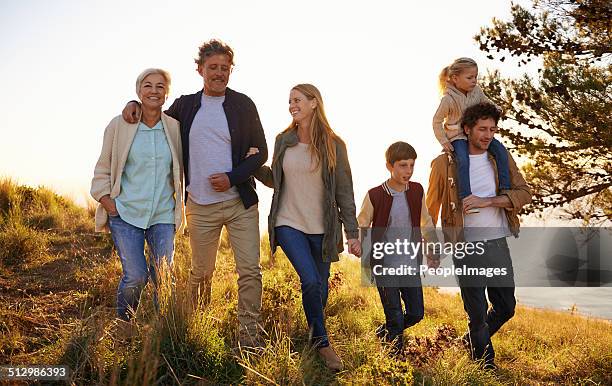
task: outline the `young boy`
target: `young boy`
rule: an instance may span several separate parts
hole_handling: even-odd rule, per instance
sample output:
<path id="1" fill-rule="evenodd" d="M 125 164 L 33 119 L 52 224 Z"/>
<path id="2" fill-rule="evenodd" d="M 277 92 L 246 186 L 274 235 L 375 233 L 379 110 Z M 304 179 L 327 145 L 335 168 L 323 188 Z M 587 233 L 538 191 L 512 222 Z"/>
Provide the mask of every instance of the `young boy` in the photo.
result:
<path id="1" fill-rule="evenodd" d="M 434 226 L 426 207 L 423 187 L 418 183 L 410 181 L 417 155 L 413 147 L 406 142 L 395 142 L 386 151 L 386 165 L 391 177 L 380 185 L 369 190 L 364 199 L 358 219 L 360 227 L 372 227 L 372 242 L 382 242 L 393 243 L 406 240 L 415 244 L 422 241 L 421 229 L 426 234 L 425 239 L 429 242 L 437 242 Z M 393 343 L 393 354 L 399 354 L 403 346 L 402 334 L 405 329 L 414 325 L 423 319 L 424 312 L 423 295 L 420 277 L 418 271 L 422 256 L 419 250 L 415 256 L 400 255 L 398 252 L 386 255 L 383 259 L 377 259 L 373 254 L 371 257 L 373 264 L 381 264 L 385 267 L 397 267 L 398 263 L 415 267 L 417 270 L 410 275 L 397 278 L 379 276 L 380 268 L 373 271 L 386 318 L 386 322 L 377 328 L 376 333 L 379 338 Z M 428 256 L 428 265 L 433 266 L 439 265 L 439 257 Z M 404 303 L 405 313 L 402 309 L 402 299 Z"/>

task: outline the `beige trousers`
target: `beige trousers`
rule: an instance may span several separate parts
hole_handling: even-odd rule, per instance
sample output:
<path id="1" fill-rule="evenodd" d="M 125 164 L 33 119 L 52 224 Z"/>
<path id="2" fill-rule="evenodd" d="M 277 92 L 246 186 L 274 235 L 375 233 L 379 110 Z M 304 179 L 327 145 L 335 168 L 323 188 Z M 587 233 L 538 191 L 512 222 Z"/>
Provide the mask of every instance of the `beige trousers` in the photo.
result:
<path id="1" fill-rule="evenodd" d="M 234 253 L 236 268 L 238 275 L 238 309 L 237 314 L 241 335 L 245 333 L 251 335 L 256 333 L 260 316 L 262 293 L 262 277 L 260 263 L 260 249 L 258 211 L 257 205 L 253 205 L 249 209 L 245 209 L 241 200 L 238 198 L 222 202 L 206 205 L 199 205 L 188 198 L 186 208 L 186 215 L 192 253 L 192 260 L 189 278 L 189 284 L 193 301 L 201 301 L 205 304 L 210 302 L 211 282 L 215 268 L 216 258 L 222 227 L 226 227 L 229 237 L 230 244 Z"/>

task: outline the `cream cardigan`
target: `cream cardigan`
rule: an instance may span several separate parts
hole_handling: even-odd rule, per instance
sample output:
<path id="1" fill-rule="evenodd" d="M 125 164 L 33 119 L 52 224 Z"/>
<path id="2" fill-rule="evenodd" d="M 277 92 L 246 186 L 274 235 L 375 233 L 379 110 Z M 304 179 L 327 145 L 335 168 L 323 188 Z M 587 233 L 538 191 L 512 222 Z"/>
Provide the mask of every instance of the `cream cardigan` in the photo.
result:
<path id="1" fill-rule="evenodd" d="M 128 123 L 120 116 L 113 118 L 106 128 L 104 134 L 102 150 L 94 170 L 94 176 L 92 180 L 90 194 L 97 201 L 107 194 L 113 199 L 119 196 L 123 171 L 133 140 L 136 134 L 139 123 L 133 124 Z M 182 149 L 179 122 L 163 113 L 161 118 L 172 157 L 173 184 L 175 193 L 175 225 L 177 233 L 183 229 L 184 221 L 183 178 Z M 108 231 L 108 213 L 99 203 L 95 215 L 95 228 L 96 232 Z"/>

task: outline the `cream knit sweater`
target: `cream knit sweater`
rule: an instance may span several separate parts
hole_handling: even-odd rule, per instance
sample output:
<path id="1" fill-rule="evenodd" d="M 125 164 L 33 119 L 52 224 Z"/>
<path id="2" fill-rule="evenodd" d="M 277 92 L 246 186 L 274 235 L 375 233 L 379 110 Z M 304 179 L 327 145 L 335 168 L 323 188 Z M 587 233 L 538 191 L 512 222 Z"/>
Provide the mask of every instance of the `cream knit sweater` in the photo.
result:
<path id="1" fill-rule="evenodd" d="M 440 144 L 444 144 L 459 139 L 467 139 L 460 127 L 460 120 L 465 109 L 476 104 L 483 102 L 492 103 L 482 90 L 478 85 L 466 95 L 457 89 L 451 84 L 447 82 L 447 87 L 439 106 L 433 117 L 433 131 Z"/>

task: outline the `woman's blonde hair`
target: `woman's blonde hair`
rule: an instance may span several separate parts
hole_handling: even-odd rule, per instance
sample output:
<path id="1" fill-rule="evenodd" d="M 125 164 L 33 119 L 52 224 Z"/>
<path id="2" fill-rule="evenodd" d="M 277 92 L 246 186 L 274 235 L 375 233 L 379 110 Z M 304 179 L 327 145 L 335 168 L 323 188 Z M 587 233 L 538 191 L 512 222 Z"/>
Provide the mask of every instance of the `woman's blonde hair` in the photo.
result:
<path id="1" fill-rule="evenodd" d="M 466 69 L 474 67 L 478 67 L 476 62 L 472 58 L 462 57 L 457 59 L 449 65 L 443 68 L 439 75 L 439 88 L 442 95 L 446 90 L 447 84 L 450 80 L 451 76 L 459 74 Z"/>
<path id="2" fill-rule="evenodd" d="M 309 100 L 316 99 L 316 104 L 312 118 L 310 128 L 311 138 L 310 148 L 315 157 L 316 163 L 317 169 L 322 161 L 322 156 L 325 152 L 327 156 L 327 165 L 329 172 L 333 172 L 336 166 L 336 141 L 341 141 L 340 137 L 336 134 L 330 126 L 325 113 L 322 97 L 319 90 L 313 84 L 298 84 L 291 89 L 296 90 L 303 94 Z M 297 129 L 297 122 L 292 122 L 284 132 L 286 132 Z"/>
<path id="3" fill-rule="evenodd" d="M 136 83 L 136 94 L 139 95 L 140 86 L 144 80 L 148 75 L 155 74 L 160 74 L 165 78 L 166 82 L 166 96 L 168 96 L 170 92 L 171 82 L 171 77 L 169 73 L 165 70 L 158 68 L 148 68 L 143 71 L 137 78 Z"/>

